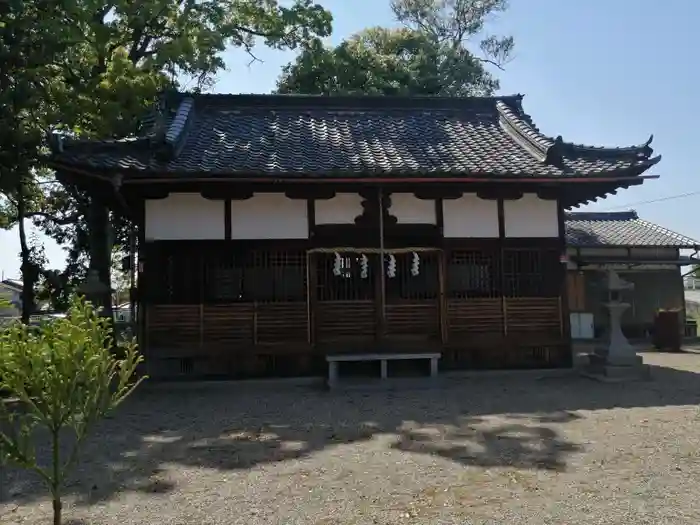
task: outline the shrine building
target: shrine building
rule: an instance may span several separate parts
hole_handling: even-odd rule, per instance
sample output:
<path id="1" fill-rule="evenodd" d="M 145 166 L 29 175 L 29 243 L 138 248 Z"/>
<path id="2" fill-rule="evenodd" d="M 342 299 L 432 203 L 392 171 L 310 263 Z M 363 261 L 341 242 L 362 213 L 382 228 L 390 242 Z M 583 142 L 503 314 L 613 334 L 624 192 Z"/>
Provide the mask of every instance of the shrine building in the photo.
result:
<path id="1" fill-rule="evenodd" d="M 438 352 L 441 369 L 551 368 L 572 366 L 565 230 L 565 210 L 645 182 L 647 171 L 659 161 L 648 142 L 626 147 L 586 146 L 543 135 L 522 108 L 522 95 L 481 98 L 171 94 L 143 121 L 139 136 L 115 141 L 58 141 L 50 162 L 62 178 L 104 195 L 104 205 L 129 217 L 136 226 L 138 339 L 150 374 L 241 377 L 324 374 L 326 356 L 337 353 Z"/>

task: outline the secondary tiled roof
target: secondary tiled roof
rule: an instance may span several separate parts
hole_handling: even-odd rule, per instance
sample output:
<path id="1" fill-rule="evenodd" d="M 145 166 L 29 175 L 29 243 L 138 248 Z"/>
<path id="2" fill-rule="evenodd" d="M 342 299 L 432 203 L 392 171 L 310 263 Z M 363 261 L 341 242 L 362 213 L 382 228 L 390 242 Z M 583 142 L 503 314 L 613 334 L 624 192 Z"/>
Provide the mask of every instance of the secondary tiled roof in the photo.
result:
<path id="1" fill-rule="evenodd" d="M 639 218 L 636 211 L 626 211 L 609 213 L 581 212 L 567 214 L 565 224 L 567 245 L 577 247 L 615 246 L 634 247 L 663 247 L 692 248 L 700 246 L 700 242 Z"/>
<path id="2" fill-rule="evenodd" d="M 119 170 L 130 174 L 268 177 L 324 176 L 455 175 L 500 177 L 636 176 L 658 162 L 648 141 L 641 145 L 622 148 L 607 148 L 579 145 L 544 136 L 521 107 L 522 95 L 476 98 L 272 95 L 192 95 L 176 94 L 159 114 L 144 127 L 144 135 L 128 141 L 94 142 L 60 142 L 53 159 L 56 164 L 91 169 Z"/>
<path id="3" fill-rule="evenodd" d="M 22 292 L 23 287 L 22 282 L 17 280 L 11 279 L 7 279 L 0 281 L 0 284 L 4 285 L 6 288 L 11 289 L 17 292 Z"/>

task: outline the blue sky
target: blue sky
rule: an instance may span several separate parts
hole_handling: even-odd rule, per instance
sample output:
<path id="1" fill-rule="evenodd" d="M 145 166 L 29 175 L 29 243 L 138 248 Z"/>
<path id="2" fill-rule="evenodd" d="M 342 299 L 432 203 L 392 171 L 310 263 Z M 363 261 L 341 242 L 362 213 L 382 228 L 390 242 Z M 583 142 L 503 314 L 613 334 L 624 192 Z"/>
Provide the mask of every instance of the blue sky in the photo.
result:
<path id="1" fill-rule="evenodd" d="M 699 88 L 700 70 L 697 66 L 697 22 L 700 18 L 700 2 L 687 0 L 511 0 L 511 9 L 490 24 L 494 32 L 514 35 L 516 44 L 514 59 L 500 75 L 502 94 L 523 93 L 525 109 L 544 133 L 578 143 L 615 146 L 643 143 L 653 132 L 655 152 L 663 155 L 663 160 L 649 173 L 661 175 L 660 179 L 619 193 L 587 208 L 600 211 L 634 208 L 646 219 L 700 240 L 700 225 L 688 211 L 700 205 L 700 179 L 695 154 L 700 148 L 696 126 L 700 119 L 696 93 Z M 281 52 L 260 48 L 256 54 L 263 62 L 248 67 L 249 58 L 240 51 L 228 51 L 225 56 L 228 70 L 220 75 L 215 92 L 265 93 L 273 89 L 281 67 L 293 58 L 294 52 Z M 333 43 L 370 25 L 393 25 L 388 0 L 318 0 L 334 14 Z M 0 232 L 0 268 L 6 277 L 16 277 L 19 271 L 16 231 Z M 62 266 L 63 252 L 48 241 L 45 248 L 53 266 Z M 646 202 L 693 192 L 699 194 L 651 203 Z"/>

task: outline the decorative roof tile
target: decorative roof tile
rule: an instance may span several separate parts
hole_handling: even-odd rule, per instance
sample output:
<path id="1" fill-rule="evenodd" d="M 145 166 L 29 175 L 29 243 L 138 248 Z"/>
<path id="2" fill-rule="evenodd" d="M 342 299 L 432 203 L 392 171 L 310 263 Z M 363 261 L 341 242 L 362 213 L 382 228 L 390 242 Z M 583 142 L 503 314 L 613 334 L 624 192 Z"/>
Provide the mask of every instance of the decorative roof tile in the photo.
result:
<path id="1" fill-rule="evenodd" d="M 83 168 L 120 170 L 148 174 L 205 174 L 213 176 L 371 176 L 375 175 L 428 176 L 550 177 L 619 175 L 636 176 L 658 162 L 649 143 L 626 148 L 594 148 L 564 142 L 560 137 L 553 139 L 541 134 L 521 107 L 522 95 L 478 98 L 270 95 L 192 95 L 176 94 L 160 119 L 150 116 L 142 137 L 129 141 L 64 143 L 52 160 L 57 163 Z"/>
<path id="2" fill-rule="evenodd" d="M 577 247 L 600 247 L 605 246 L 694 248 L 700 246 L 700 242 L 639 218 L 636 211 L 631 211 L 602 213 L 592 212 L 584 212 L 568 213 L 565 220 L 566 238 L 567 245 Z"/>

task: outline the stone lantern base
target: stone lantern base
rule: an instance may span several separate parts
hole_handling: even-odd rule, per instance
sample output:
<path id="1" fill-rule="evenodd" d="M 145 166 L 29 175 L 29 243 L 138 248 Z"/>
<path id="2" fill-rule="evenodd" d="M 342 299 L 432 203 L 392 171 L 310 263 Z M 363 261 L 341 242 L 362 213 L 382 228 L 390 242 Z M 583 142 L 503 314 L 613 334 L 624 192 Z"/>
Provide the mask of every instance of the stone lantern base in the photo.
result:
<path id="1" fill-rule="evenodd" d="M 635 356 L 628 358 L 625 363 L 619 362 L 610 362 L 607 357 L 598 353 L 593 353 L 588 356 L 589 361 L 582 371 L 583 375 L 600 381 L 611 382 L 651 380 L 651 374 L 649 365 L 644 364 L 641 356 Z"/>

